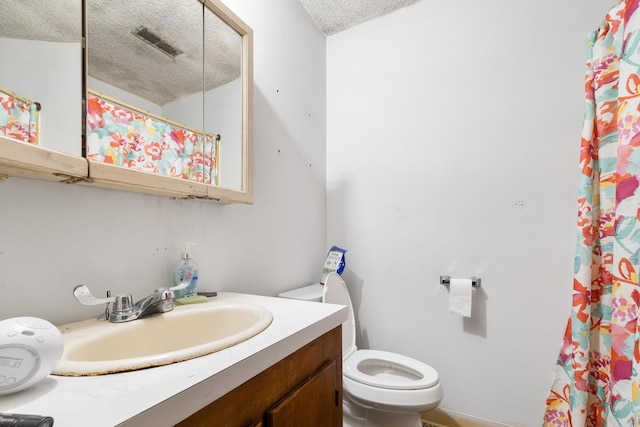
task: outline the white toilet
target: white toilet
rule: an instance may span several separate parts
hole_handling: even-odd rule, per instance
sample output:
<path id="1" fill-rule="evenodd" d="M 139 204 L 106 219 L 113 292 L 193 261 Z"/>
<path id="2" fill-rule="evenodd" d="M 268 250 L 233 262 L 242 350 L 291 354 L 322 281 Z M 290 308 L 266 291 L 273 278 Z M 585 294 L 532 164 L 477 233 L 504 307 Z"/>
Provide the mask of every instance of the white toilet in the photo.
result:
<path id="1" fill-rule="evenodd" d="M 314 300 L 313 289 L 323 291 L 322 302 L 344 305 L 348 306 L 348 318 L 343 324 L 342 330 L 343 348 L 343 425 L 350 427 L 422 427 L 420 413 L 436 408 L 442 400 L 443 393 L 437 372 L 431 367 L 417 360 L 391 352 L 372 350 L 358 350 L 355 344 L 355 317 L 350 297 L 345 283 L 337 273 L 332 273 L 327 276 L 324 286 L 314 285 L 285 293 L 279 296 Z"/>

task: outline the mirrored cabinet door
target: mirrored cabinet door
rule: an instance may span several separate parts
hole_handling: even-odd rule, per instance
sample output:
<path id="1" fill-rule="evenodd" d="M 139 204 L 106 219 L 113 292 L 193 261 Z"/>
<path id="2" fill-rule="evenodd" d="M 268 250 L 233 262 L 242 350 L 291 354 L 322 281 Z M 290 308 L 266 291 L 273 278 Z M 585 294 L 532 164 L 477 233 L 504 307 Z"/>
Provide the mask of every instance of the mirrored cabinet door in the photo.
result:
<path id="1" fill-rule="evenodd" d="M 208 187 L 208 198 L 223 198 L 243 203 L 252 203 L 252 149 L 253 79 L 252 68 L 253 34 L 251 29 L 220 2 L 212 0 L 205 0 L 204 33 L 204 52 L 205 60 L 204 71 L 205 97 L 204 114 L 206 131 L 219 136 L 219 185 L 215 187 Z"/>
<path id="2" fill-rule="evenodd" d="M 204 106 L 205 130 L 219 138 L 219 185 L 226 188 L 242 190 L 242 36 L 207 7 L 204 16 L 204 66 L 205 102 Z"/>
<path id="3" fill-rule="evenodd" d="M 0 50 L 5 55 L 0 70 L 0 174 L 38 177 L 48 179 L 65 180 L 71 177 L 86 176 L 86 163 L 82 158 L 82 0 L 61 0 L 53 2 L 44 2 L 36 0 L 4 1 L 0 15 Z"/>
<path id="4" fill-rule="evenodd" d="M 148 2 L 132 2 L 128 0 L 87 0 L 87 66 L 86 157 L 91 163 L 92 178 L 102 165 L 118 166 L 159 176 L 203 184 L 212 184 L 210 167 L 205 169 L 206 160 L 212 157 L 212 137 L 204 134 L 203 117 L 203 4 L 197 0 L 175 2 L 171 0 Z M 186 189 L 191 192 L 196 187 L 191 186 Z"/>
<path id="5" fill-rule="evenodd" d="M 180 1 L 131 2 L 120 0 L 87 0 L 87 67 L 86 156 L 90 163 L 90 177 L 99 185 L 115 188 L 125 188 L 131 183 L 136 190 L 157 186 L 177 197 L 186 188 L 186 196 L 216 199 L 225 202 L 250 203 L 250 133 L 246 130 L 251 120 L 248 114 L 250 71 L 246 58 L 252 56 L 246 39 L 252 37 L 251 30 L 220 2 L 192 0 Z"/>

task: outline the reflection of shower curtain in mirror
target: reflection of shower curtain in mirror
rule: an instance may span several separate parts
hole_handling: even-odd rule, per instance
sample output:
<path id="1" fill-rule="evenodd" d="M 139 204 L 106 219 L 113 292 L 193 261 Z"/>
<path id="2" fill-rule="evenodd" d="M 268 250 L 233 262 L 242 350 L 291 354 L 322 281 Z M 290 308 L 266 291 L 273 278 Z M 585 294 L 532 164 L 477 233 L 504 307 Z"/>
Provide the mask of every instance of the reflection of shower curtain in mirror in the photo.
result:
<path id="1" fill-rule="evenodd" d="M 586 106 L 580 155 L 580 168 L 578 226 L 579 230 L 576 254 L 572 310 L 557 363 L 553 385 L 546 403 L 544 426 L 640 426 L 639 376 L 640 372 L 639 326 L 640 288 L 638 282 L 640 267 L 640 15 L 638 11 L 639 0 L 628 0 L 620 3 L 610 11 L 600 29 L 590 36 L 586 77 Z"/>
<path id="2" fill-rule="evenodd" d="M 17 140 L 34 144 L 38 144 L 38 129 L 39 111 L 36 103 L 22 98 L 7 90 L 0 88 L 0 135 L 12 138 Z"/>
<path id="3" fill-rule="evenodd" d="M 204 134 L 143 113 L 89 93 L 87 103 L 87 158 L 94 161 L 132 168 L 162 175 L 210 184 L 217 184 L 216 162 L 217 142 L 212 134 Z"/>

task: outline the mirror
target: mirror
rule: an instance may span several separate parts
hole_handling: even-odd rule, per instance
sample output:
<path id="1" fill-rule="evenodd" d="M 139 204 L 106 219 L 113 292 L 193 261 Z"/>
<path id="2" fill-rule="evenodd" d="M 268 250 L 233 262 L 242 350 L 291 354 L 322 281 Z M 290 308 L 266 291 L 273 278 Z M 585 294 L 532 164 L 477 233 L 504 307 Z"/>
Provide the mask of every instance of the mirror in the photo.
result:
<path id="1" fill-rule="evenodd" d="M 220 164 L 220 186 L 228 188 L 241 189 L 242 178 L 242 120 L 243 114 L 242 103 L 243 99 L 242 64 L 243 41 L 242 36 L 231 27 L 210 9 L 205 7 L 204 24 L 204 82 L 205 88 L 204 111 L 205 132 L 221 135 L 219 157 L 224 160 Z"/>
<path id="2" fill-rule="evenodd" d="M 228 18 L 231 14 L 220 3 L 200 0 L 139 2 L 120 0 L 87 0 L 87 69 L 86 158 L 99 163 L 113 164 L 241 191 L 247 191 L 247 140 L 250 136 L 246 128 L 247 80 L 250 74 L 243 71 L 248 64 L 243 63 L 244 36 L 217 15 Z"/>
<path id="3" fill-rule="evenodd" d="M 82 5 L 80 0 L 59 0 L 55 1 L 22 0 L 4 2 L 0 16 L 0 51 L 6 53 L 0 73 L 0 135 L 76 156 L 81 156 L 82 116 Z M 35 112 L 39 104 L 40 110 Z"/>
<path id="4" fill-rule="evenodd" d="M 21 0 L 6 2 L 0 15 L 0 48 L 10 53 L 0 69 L 0 176 L 23 176 L 67 182 L 86 182 L 96 186 L 178 197 L 202 197 L 232 203 L 252 203 L 252 30 L 218 0 L 168 0 L 129 2 L 121 0 L 58 0 L 51 2 Z M 141 175 L 140 170 L 155 173 Z"/>

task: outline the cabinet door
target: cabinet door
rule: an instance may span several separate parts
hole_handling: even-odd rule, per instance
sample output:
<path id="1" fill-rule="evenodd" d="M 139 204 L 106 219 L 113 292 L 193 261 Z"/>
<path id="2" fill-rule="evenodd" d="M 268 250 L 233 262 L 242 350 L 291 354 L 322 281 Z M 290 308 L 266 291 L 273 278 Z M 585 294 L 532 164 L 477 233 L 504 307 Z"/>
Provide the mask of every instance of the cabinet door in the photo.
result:
<path id="1" fill-rule="evenodd" d="M 266 427 L 322 427 L 335 426 L 340 417 L 340 394 L 336 383 L 337 373 L 336 360 L 331 360 L 265 413 Z"/>
<path id="2" fill-rule="evenodd" d="M 298 427 L 342 427 L 342 344 L 341 325 L 309 343 L 223 396 L 212 402 L 204 408 L 177 424 L 178 427 L 208 427 L 212 426 L 231 427 L 267 427 L 271 425 L 283 426 L 290 425 Z M 282 411 L 302 411 L 296 404 L 308 410 L 307 418 L 296 425 L 298 418 L 293 418 L 287 423 L 288 412 L 280 412 L 282 406 Z M 318 400 L 327 408 L 312 409 Z M 294 400 L 291 407 L 287 407 L 287 400 Z M 279 423 L 273 425 L 274 416 Z M 304 390 L 308 388 L 312 389 L 311 394 Z M 321 398 L 315 394 L 325 396 Z"/>

